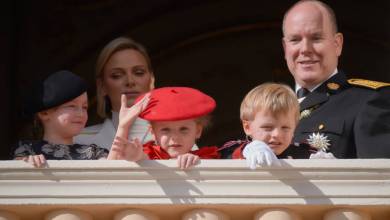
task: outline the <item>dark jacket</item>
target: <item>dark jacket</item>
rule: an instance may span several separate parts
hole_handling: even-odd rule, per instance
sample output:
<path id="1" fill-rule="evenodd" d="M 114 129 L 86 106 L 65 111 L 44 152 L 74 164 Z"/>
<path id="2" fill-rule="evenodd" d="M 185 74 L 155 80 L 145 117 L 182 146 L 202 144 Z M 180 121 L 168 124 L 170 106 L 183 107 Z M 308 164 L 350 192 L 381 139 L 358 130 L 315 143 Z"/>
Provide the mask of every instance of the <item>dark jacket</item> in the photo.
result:
<path id="1" fill-rule="evenodd" d="M 337 158 L 390 158 L 390 84 L 366 80 L 348 81 L 345 75 L 341 72 L 339 72 L 321 85 L 311 93 L 300 103 L 301 119 L 295 131 L 294 142 L 301 143 L 306 142 L 310 135 L 318 132 L 324 135 L 328 139 L 330 144 L 329 149 Z"/>

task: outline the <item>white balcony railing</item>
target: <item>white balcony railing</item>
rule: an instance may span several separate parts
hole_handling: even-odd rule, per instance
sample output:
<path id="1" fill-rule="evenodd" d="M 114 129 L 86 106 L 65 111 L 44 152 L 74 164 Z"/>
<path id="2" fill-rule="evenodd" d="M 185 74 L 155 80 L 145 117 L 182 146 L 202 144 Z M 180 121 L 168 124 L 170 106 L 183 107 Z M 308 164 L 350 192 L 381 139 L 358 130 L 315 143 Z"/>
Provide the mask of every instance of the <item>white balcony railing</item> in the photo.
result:
<path id="1" fill-rule="evenodd" d="M 359 220 L 367 219 L 380 220 L 390 220 L 390 159 L 355 159 L 353 160 L 282 160 L 283 167 L 260 168 L 253 170 L 248 169 L 244 160 L 204 160 L 197 166 L 189 170 L 181 170 L 176 167 L 176 161 L 146 161 L 139 163 L 123 161 L 49 161 L 47 168 L 37 169 L 22 161 L 0 161 L 0 219 L 17 219 L 28 220 L 32 219 L 69 220 L 78 219 L 83 220 L 90 219 L 99 220 L 114 219 L 118 220 L 165 219 L 169 220 L 228 219 L 246 220 L 253 219 L 266 220 L 271 219 L 290 220 L 294 219 L 313 220 Z"/>

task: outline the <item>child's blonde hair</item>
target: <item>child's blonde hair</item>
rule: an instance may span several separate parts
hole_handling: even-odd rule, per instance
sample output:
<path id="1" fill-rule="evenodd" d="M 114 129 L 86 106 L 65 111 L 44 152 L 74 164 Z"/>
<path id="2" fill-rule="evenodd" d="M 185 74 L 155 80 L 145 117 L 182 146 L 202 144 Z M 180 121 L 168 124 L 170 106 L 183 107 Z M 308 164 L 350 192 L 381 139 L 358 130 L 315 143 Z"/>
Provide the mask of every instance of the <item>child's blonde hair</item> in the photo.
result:
<path id="1" fill-rule="evenodd" d="M 265 83 L 258 86 L 253 89 L 246 95 L 241 104 L 240 111 L 240 119 L 243 121 L 250 121 L 254 120 L 256 113 L 261 110 L 265 110 L 270 111 L 272 115 L 277 116 L 281 114 L 286 114 L 291 111 L 294 111 L 295 117 L 296 122 L 298 122 L 300 113 L 299 112 L 299 104 L 297 98 L 295 94 L 289 86 L 283 84 L 277 83 Z"/>

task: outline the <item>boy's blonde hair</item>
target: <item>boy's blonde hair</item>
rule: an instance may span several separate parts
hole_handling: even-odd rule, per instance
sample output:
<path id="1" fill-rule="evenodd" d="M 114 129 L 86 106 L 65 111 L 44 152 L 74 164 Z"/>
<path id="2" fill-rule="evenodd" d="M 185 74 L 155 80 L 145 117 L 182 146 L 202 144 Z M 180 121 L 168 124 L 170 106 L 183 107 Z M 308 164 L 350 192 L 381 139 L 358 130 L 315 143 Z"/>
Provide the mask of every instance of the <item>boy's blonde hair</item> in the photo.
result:
<path id="1" fill-rule="evenodd" d="M 295 117 L 296 122 L 298 122 L 300 113 L 299 112 L 299 104 L 297 98 L 295 94 L 289 86 L 283 84 L 277 83 L 265 83 L 258 86 L 253 89 L 246 95 L 241 104 L 240 111 L 240 119 L 243 121 L 250 121 L 254 120 L 256 113 L 261 110 L 265 110 L 270 111 L 272 115 L 277 116 L 281 114 L 286 114 L 291 111 L 294 111 Z"/>

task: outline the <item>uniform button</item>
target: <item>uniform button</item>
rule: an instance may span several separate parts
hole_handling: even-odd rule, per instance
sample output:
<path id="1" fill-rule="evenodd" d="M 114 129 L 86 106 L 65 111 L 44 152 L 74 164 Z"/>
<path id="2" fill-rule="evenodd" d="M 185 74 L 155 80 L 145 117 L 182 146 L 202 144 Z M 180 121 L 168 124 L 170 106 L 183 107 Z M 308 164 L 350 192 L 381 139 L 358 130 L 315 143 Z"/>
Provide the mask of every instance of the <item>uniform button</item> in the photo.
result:
<path id="1" fill-rule="evenodd" d="M 324 124 L 320 124 L 318 127 L 319 130 L 325 129 L 323 128 L 325 127 Z"/>

